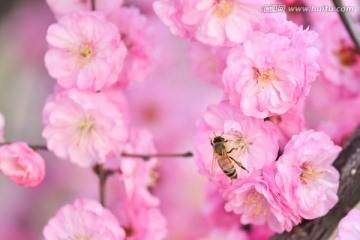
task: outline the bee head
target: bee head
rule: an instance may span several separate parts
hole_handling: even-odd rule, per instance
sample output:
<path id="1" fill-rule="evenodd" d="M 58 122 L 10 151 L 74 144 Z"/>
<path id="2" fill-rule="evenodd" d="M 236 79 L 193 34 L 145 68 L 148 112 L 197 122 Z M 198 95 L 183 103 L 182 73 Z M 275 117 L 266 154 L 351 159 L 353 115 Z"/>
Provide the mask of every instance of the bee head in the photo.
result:
<path id="1" fill-rule="evenodd" d="M 225 142 L 225 139 L 221 136 L 215 136 L 213 140 L 213 143 Z"/>

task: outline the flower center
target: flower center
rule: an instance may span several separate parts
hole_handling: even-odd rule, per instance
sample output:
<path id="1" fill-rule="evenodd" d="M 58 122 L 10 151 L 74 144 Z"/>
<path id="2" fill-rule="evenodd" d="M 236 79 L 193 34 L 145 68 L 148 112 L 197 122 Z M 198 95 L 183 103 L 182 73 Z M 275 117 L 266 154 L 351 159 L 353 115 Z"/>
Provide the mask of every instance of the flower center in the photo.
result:
<path id="1" fill-rule="evenodd" d="M 310 166 L 311 165 L 306 162 L 303 162 L 300 167 L 302 170 L 302 171 L 299 177 L 302 184 L 307 184 L 316 181 L 318 178 L 322 173 L 322 171 L 318 171 Z"/>
<path id="2" fill-rule="evenodd" d="M 76 234 L 67 238 L 67 240 L 89 240 L 93 239 L 91 237 L 87 235 L 84 235 L 77 233 Z"/>
<path id="3" fill-rule="evenodd" d="M 213 12 L 215 15 L 217 17 L 222 20 L 229 16 L 230 15 L 235 12 L 235 2 L 232 0 L 216 0 L 215 3 L 215 7 L 213 11 Z"/>
<path id="4" fill-rule="evenodd" d="M 250 147 L 251 144 L 252 146 L 252 143 L 248 141 L 242 133 L 238 131 L 232 131 L 227 134 L 228 146 L 227 146 L 229 151 L 231 151 L 231 155 L 236 159 L 242 158 L 248 154 Z"/>
<path id="5" fill-rule="evenodd" d="M 94 49 L 92 44 L 90 43 L 85 43 L 79 46 L 77 53 L 78 55 L 78 60 L 81 65 L 87 65 L 92 58 L 93 58 L 94 54 Z"/>
<path id="6" fill-rule="evenodd" d="M 77 127 L 77 128 L 80 132 L 81 135 L 90 135 L 94 132 L 95 128 L 95 124 L 93 119 L 89 117 L 85 117 L 82 121 L 80 121 Z"/>
<path id="7" fill-rule="evenodd" d="M 276 74 L 276 70 L 273 68 L 271 68 L 261 71 L 257 68 L 255 67 L 253 68 L 254 72 L 254 78 L 257 82 L 257 83 L 261 88 L 265 87 L 265 85 L 277 79 Z"/>
<path id="8" fill-rule="evenodd" d="M 350 46 L 344 46 L 344 44 L 342 44 L 342 46 L 339 50 L 334 52 L 338 59 L 341 64 L 345 66 L 352 66 L 357 63 L 357 58 L 355 48 Z"/>
<path id="9" fill-rule="evenodd" d="M 248 194 L 245 200 L 245 211 L 252 216 L 254 216 L 256 217 L 260 215 L 265 216 L 267 215 L 267 211 L 268 205 L 266 198 L 261 194 L 254 189 L 252 189 Z"/>

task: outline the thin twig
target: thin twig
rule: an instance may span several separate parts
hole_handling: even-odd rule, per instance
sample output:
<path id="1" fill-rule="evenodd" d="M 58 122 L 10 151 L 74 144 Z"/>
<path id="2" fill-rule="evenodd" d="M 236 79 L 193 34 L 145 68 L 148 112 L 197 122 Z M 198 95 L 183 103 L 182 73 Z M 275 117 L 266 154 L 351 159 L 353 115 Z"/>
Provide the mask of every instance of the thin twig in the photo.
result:
<path id="1" fill-rule="evenodd" d="M 341 19 L 350 35 L 354 43 L 357 53 L 360 54 L 360 34 L 356 24 L 353 18 L 348 12 L 342 11 L 338 11 L 339 14 Z M 341 0 L 333 0 L 335 7 L 339 8 L 344 7 Z"/>
<path id="2" fill-rule="evenodd" d="M 39 150 L 48 150 L 47 146 L 43 145 L 29 144 L 27 144 L 29 147 L 36 151 Z M 12 144 L 13 143 L 7 142 L 5 143 L 0 143 L 0 146 Z"/>
<path id="3" fill-rule="evenodd" d="M 124 152 L 122 155 L 124 157 L 136 157 L 141 158 L 146 161 L 147 160 L 151 159 L 149 158 L 162 157 L 191 157 L 194 155 L 190 152 L 188 152 L 180 154 L 165 153 L 155 154 L 133 154 Z"/>
<path id="4" fill-rule="evenodd" d="M 95 0 L 91 0 L 91 11 L 95 11 L 96 9 L 96 4 Z"/>
<path id="5" fill-rule="evenodd" d="M 99 178 L 100 202 L 103 207 L 105 207 L 105 191 L 106 185 L 107 175 L 104 169 L 102 164 L 96 164 L 93 169 L 96 174 L 97 174 Z"/>

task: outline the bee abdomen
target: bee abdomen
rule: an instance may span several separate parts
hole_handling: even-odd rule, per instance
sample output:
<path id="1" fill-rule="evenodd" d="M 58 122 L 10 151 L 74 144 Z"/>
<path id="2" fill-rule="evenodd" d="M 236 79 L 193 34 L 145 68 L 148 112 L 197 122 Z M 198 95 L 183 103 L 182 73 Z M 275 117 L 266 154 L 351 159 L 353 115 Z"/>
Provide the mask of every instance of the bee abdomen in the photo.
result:
<path id="1" fill-rule="evenodd" d="M 235 168 L 230 168 L 232 169 L 222 171 L 227 175 L 225 176 L 227 176 L 232 179 L 236 179 L 237 177 L 237 173 Z"/>

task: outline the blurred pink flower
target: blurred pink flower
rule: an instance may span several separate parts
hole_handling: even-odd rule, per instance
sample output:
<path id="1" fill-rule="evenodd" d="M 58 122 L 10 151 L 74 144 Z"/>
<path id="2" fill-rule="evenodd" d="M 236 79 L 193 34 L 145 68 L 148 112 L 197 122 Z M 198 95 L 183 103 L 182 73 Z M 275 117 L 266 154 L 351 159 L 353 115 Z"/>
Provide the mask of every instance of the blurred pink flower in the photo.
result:
<path id="1" fill-rule="evenodd" d="M 267 224 L 263 224 L 265 225 L 250 225 L 249 235 L 251 240 L 266 240 L 271 239 L 269 238 L 275 234 L 276 233 L 272 230 L 271 230 Z"/>
<path id="2" fill-rule="evenodd" d="M 212 47 L 199 43 L 195 42 L 191 42 L 189 48 L 189 58 L 191 66 L 197 77 L 200 80 L 207 82 L 220 88 L 223 88 L 223 84 L 221 80 L 222 78 L 222 74 L 226 66 L 226 58 L 228 54 L 229 50 L 228 48 L 218 48 Z"/>
<path id="3" fill-rule="evenodd" d="M 225 240 L 250 240 L 248 233 L 237 226 L 231 226 L 233 227 L 225 228 L 217 228 L 215 227 L 211 229 L 209 235 L 206 237 L 201 238 L 198 240 L 220 240 L 218 239 Z"/>
<path id="4" fill-rule="evenodd" d="M 0 111 L 0 143 L 4 142 L 5 141 L 4 138 L 4 133 L 5 119 L 2 113 Z"/>
<path id="5" fill-rule="evenodd" d="M 170 27 L 171 31 L 176 35 L 185 38 L 195 39 L 200 42 L 213 46 L 231 46 L 245 41 L 251 35 L 253 24 L 258 23 L 262 17 L 261 8 L 263 1 L 259 0 L 200 0 L 186 0 L 182 1 L 178 0 L 173 1 L 167 0 L 159 0 L 154 2 L 154 9 L 156 13 L 163 22 Z"/>
<path id="6" fill-rule="evenodd" d="M 137 191 L 138 188 L 147 188 L 155 185 L 157 178 L 157 174 L 155 170 L 157 166 L 158 162 L 158 158 L 151 158 L 145 161 L 143 158 L 135 157 L 124 157 L 115 156 L 108 158 L 105 164 L 106 168 L 116 170 L 121 168 L 121 178 L 124 182 L 127 195 L 131 197 L 134 191 Z M 153 141 L 153 137 L 147 129 L 143 128 L 131 128 L 129 132 L 129 136 L 127 142 L 123 144 L 122 151 L 128 154 L 145 154 L 143 155 L 151 154 L 155 154 L 156 152 Z M 151 194 L 147 191 L 144 191 L 145 194 Z"/>
<path id="7" fill-rule="evenodd" d="M 127 55 L 125 59 L 124 66 L 118 81 L 120 85 L 126 85 L 132 81 L 142 81 L 146 80 L 153 69 L 155 65 L 155 54 L 157 49 L 152 27 L 152 26 L 146 17 L 140 13 L 139 9 L 132 7 L 121 7 L 119 8 L 114 8 L 108 17 L 109 21 L 113 22 L 119 29 L 122 40 L 127 48 Z"/>
<path id="8" fill-rule="evenodd" d="M 124 0 L 124 5 L 131 5 L 135 6 L 141 10 L 141 12 L 147 15 L 152 15 L 154 14 L 153 5 L 153 0 Z"/>
<path id="9" fill-rule="evenodd" d="M 236 111 L 235 107 L 231 106 L 226 100 L 216 105 L 209 106 L 200 123 L 196 145 L 197 159 L 201 172 L 226 184 L 231 184 L 227 176 L 221 172 L 218 165 L 215 166 L 216 174 L 211 173 L 213 157 L 213 149 L 208 138 L 213 139 L 215 134 L 220 135 L 226 140 L 227 151 L 232 151 L 229 155 L 239 162 L 252 173 L 256 173 L 255 169 L 261 169 L 265 166 L 270 164 L 275 161 L 279 149 L 278 142 L 278 132 L 275 127 L 271 122 L 245 116 Z M 248 176 L 247 172 L 238 167 L 237 174 L 242 178 Z"/>
<path id="10" fill-rule="evenodd" d="M 304 102 L 305 101 L 301 100 L 290 110 L 284 114 L 280 115 L 274 115 L 269 117 L 269 120 L 274 123 L 278 129 L 280 134 L 279 137 L 279 141 L 280 149 L 282 149 L 283 150 L 288 141 L 292 138 L 292 136 L 299 133 L 304 130 L 305 130 L 304 107 Z"/>
<path id="11" fill-rule="evenodd" d="M 303 31 L 297 31 L 291 37 L 270 33 L 255 32 L 251 39 L 245 42 L 243 46 L 239 46 L 231 51 L 227 60 L 227 67 L 224 73 L 223 78 L 226 93 L 229 98 L 231 103 L 237 106 L 245 115 L 260 118 L 264 118 L 276 114 L 284 114 L 296 105 L 298 101 L 306 96 L 309 90 L 309 83 L 315 80 L 317 67 L 316 58 L 318 52 L 315 48 L 307 47 L 315 37 L 314 33 Z"/>
<path id="12" fill-rule="evenodd" d="M 349 98 L 344 88 L 338 85 L 334 85 L 324 78 L 323 74 L 319 74 L 319 79 L 312 84 L 311 91 L 307 97 L 305 103 L 305 111 L 306 127 L 309 129 L 314 129 L 318 131 L 322 131 L 329 135 L 334 142 L 339 145 L 342 145 L 349 135 L 354 131 L 360 120 L 360 112 L 352 110 L 360 104 L 360 96 Z"/>
<path id="13" fill-rule="evenodd" d="M 313 219 L 324 215 L 335 205 L 338 200 L 337 192 L 339 183 L 339 172 L 331 165 L 342 148 L 335 145 L 326 134 L 312 130 L 308 130 L 300 133 L 299 135 L 294 136 L 286 146 L 283 154 L 276 163 L 278 171 L 276 175 L 276 181 L 282 191 L 282 195 L 290 202 L 294 203 L 300 215 L 307 219 Z"/>
<path id="14" fill-rule="evenodd" d="M 205 216 L 210 228 L 219 228 L 223 229 L 230 228 L 234 226 L 240 229 L 241 225 L 239 220 L 239 216 L 231 212 L 227 212 L 225 209 L 225 205 L 226 201 L 222 197 L 220 193 L 220 189 L 214 184 L 208 182 L 206 186 L 205 193 L 205 198 L 203 210 Z"/>
<path id="15" fill-rule="evenodd" d="M 297 212 L 293 210 L 287 201 L 282 195 L 282 191 L 278 188 L 272 176 L 272 175 L 263 172 L 263 176 L 246 178 L 234 183 L 223 190 L 223 196 L 227 202 L 225 207 L 227 211 L 232 211 L 237 214 L 241 214 L 241 224 L 250 224 L 261 225 L 266 223 L 274 231 L 280 233 L 284 231 L 290 231 L 294 225 L 299 224 L 301 219 Z"/>
<path id="16" fill-rule="evenodd" d="M 113 205 L 114 212 L 118 219 L 120 224 L 126 231 L 128 240 L 158 240 L 165 239 L 167 232 L 166 220 L 159 209 L 160 200 L 153 196 L 152 196 L 148 189 L 142 186 L 134 186 L 136 187 L 130 190 L 132 191 L 130 195 L 127 192 L 128 186 L 117 181 L 116 186 L 118 190 L 118 194 Z M 117 179 L 121 181 L 123 179 L 119 178 Z"/>
<path id="17" fill-rule="evenodd" d="M 356 209 L 352 209 L 340 222 L 338 228 L 338 236 L 334 239 L 337 240 L 355 240 L 359 239 L 360 231 L 360 210 Z"/>
<path id="18" fill-rule="evenodd" d="M 82 92 L 72 89 L 72 90 L 61 92 L 49 98 L 45 106 L 43 114 L 43 121 L 45 125 L 43 132 L 43 136 L 47 141 L 48 149 L 54 152 L 56 156 L 64 159 L 69 158 L 71 162 L 75 163 L 83 167 L 88 167 L 97 163 L 104 163 L 108 154 L 119 154 L 128 136 L 127 123 L 127 113 L 123 111 L 123 108 L 110 99 L 105 93 L 92 93 Z"/>
<path id="19" fill-rule="evenodd" d="M 66 205 L 60 209 L 54 217 L 49 220 L 43 231 L 44 236 L 46 240 L 80 239 L 85 239 L 118 240 L 125 239 L 125 231 L 120 226 L 114 215 L 108 210 L 104 208 L 96 201 L 87 199 L 78 199 L 71 205 Z"/>
<path id="20" fill-rule="evenodd" d="M 360 81 L 359 77 L 360 73 L 360 56 L 356 52 L 354 45 L 340 18 L 336 17 L 337 18 L 325 18 L 321 21 L 318 20 L 316 29 L 318 30 L 320 36 L 319 41 L 320 50 L 319 63 L 326 80 L 336 85 L 341 86 L 351 95 L 359 95 L 360 91 Z M 360 25 L 358 22 L 355 27 L 360 31 Z M 334 31 L 327 31 L 324 29 L 329 29 L 330 27 Z"/>
<path id="21" fill-rule="evenodd" d="M 29 148 L 27 144 L 22 142 L 18 142 L 7 145 L 0 146 L 0 171 L 7 177 L 16 183 L 23 186 L 28 187 L 35 187 L 39 185 L 43 180 L 45 176 L 45 162 L 43 158 L 37 153 L 33 149 Z"/>
<path id="22" fill-rule="evenodd" d="M 62 17 L 57 24 L 50 25 L 46 38 L 49 44 L 50 48 L 45 57 L 45 64 L 51 77 L 56 78 L 59 84 L 65 88 L 76 87 L 82 90 L 87 90 L 98 91 L 115 83 L 120 72 L 122 70 L 124 59 L 126 55 L 126 48 L 120 37 L 117 27 L 112 23 L 108 22 L 103 14 L 96 12 L 81 12 Z"/>
<path id="23" fill-rule="evenodd" d="M 89 11 L 91 10 L 91 0 L 60 0 L 62 1 L 56 0 L 46 0 L 47 3 L 54 14 L 57 18 L 61 18 L 62 16 L 77 12 L 86 10 Z M 102 0 L 100 1 L 95 1 L 96 3 L 96 10 L 105 14 L 107 14 L 113 10 L 115 8 L 122 5 L 123 1 L 124 0 Z"/>

